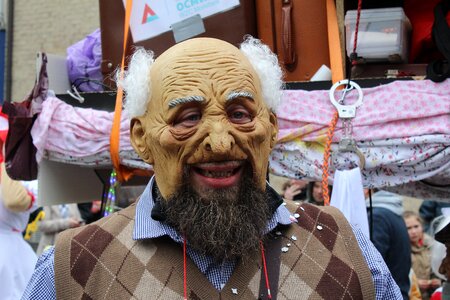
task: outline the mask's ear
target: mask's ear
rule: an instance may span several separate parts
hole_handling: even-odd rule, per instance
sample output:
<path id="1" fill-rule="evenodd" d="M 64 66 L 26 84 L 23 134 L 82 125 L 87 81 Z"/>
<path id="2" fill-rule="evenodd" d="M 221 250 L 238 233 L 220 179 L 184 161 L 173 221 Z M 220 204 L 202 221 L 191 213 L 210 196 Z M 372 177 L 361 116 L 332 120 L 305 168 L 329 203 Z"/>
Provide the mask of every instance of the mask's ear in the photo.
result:
<path id="1" fill-rule="evenodd" d="M 271 140 L 270 145 L 272 149 L 273 149 L 277 141 L 278 127 L 276 114 L 275 113 L 271 111 L 270 114 L 270 121 L 273 127 L 272 126 Z"/>
<path id="2" fill-rule="evenodd" d="M 145 130 L 143 124 L 143 120 L 140 118 L 133 118 L 131 121 L 130 135 L 131 143 L 133 147 L 141 158 L 146 162 L 153 165 L 154 160 L 149 147 L 146 142 L 145 134 Z"/>

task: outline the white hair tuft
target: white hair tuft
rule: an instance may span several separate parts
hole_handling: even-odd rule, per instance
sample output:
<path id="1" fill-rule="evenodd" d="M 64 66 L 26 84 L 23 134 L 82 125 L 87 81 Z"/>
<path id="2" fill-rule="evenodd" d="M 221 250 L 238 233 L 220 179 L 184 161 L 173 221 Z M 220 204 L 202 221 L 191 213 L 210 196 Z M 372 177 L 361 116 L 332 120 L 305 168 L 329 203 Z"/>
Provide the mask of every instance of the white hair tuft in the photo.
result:
<path id="1" fill-rule="evenodd" d="M 154 53 L 143 48 L 139 47 L 133 54 L 127 69 L 124 74 L 123 80 L 120 80 L 120 69 L 116 74 L 116 79 L 117 85 L 123 88 L 125 94 L 124 107 L 124 113 L 130 118 L 144 115 L 147 109 L 148 101 L 150 101 L 151 93 L 151 84 L 150 73 L 151 67 L 154 61 Z"/>
<path id="2" fill-rule="evenodd" d="M 267 45 L 263 44 L 260 40 L 250 36 L 246 36 L 244 42 L 241 44 L 240 49 L 248 59 L 255 70 L 260 80 L 264 100 L 268 107 L 272 109 L 275 112 L 281 100 L 281 96 L 283 83 L 283 73 L 281 68 L 279 65 L 277 56 L 273 53 Z"/>

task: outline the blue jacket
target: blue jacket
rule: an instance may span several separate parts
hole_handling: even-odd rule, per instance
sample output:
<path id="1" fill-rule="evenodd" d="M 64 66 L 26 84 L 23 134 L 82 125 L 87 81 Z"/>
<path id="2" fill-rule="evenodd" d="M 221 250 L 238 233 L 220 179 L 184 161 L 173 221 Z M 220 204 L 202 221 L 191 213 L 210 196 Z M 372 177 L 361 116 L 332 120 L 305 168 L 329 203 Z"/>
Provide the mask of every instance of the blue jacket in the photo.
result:
<path id="1" fill-rule="evenodd" d="M 394 279 L 400 288 L 402 293 L 403 299 L 409 299 L 408 295 L 410 287 L 409 273 L 411 268 L 411 250 L 409 238 L 406 226 L 402 216 L 401 202 L 401 199 L 396 199 L 390 195 L 385 195 L 386 192 L 381 191 L 373 195 L 373 223 L 371 240 L 382 256 L 390 271 Z M 371 226 L 370 221 L 370 214 L 369 217 L 369 226 Z M 384 199 L 380 199 L 382 194 Z"/>

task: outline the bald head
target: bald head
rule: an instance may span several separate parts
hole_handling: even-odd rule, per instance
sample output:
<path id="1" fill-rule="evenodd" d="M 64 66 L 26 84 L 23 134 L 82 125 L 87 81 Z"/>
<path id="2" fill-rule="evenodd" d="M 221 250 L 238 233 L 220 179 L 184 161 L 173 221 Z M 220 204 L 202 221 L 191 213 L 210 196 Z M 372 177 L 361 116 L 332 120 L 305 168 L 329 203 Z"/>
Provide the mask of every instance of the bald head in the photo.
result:
<path id="1" fill-rule="evenodd" d="M 210 55 L 215 56 L 215 55 L 222 56 L 226 55 L 233 56 L 239 60 L 241 59 L 246 60 L 245 56 L 242 53 L 238 48 L 231 44 L 222 40 L 211 38 L 197 38 L 184 41 L 173 46 L 164 52 L 155 60 L 155 66 L 157 62 L 160 63 L 169 62 L 184 57 L 188 59 L 191 58 L 195 60 L 197 57 L 205 55 L 210 56 Z"/>
<path id="2" fill-rule="evenodd" d="M 152 94 L 149 108 L 154 110 L 162 106 L 165 111 L 177 105 L 191 101 L 200 102 L 219 95 L 225 99 L 231 99 L 237 92 L 247 94 L 250 98 L 258 97 L 262 100 L 261 90 L 259 78 L 246 56 L 236 47 L 226 42 L 210 38 L 199 38 L 186 41 L 176 45 L 171 48 L 156 59 L 151 69 L 152 87 Z M 240 91 L 240 87 L 246 87 Z"/>

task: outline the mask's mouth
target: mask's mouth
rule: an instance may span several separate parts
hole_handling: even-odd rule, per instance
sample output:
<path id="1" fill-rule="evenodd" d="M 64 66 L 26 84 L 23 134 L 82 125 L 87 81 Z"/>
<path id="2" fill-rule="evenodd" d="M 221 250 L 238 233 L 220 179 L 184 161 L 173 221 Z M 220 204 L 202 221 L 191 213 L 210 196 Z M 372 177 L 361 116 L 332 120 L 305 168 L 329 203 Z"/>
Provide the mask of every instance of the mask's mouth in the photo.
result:
<path id="1" fill-rule="evenodd" d="M 244 161 L 235 160 L 231 161 L 215 162 L 202 163 L 196 164 L 191 166 L 191 173 L 193 182 L 196 186 L 200 187 L 211 188 L 224 188 L 233 186 L 237 184 L 240 180 L 243 168 Z"/>
<path id="2" fill-rule="evenodd" d="M 193 165 L 194 172 L 195 171 L 206 177 L 213 178 L 224 178 L 229 177 L 237 173 L 241 168 L 244 162 L 240 161 L 227 161 L 223 162 L 216 162 L 204 163 Z"/>

